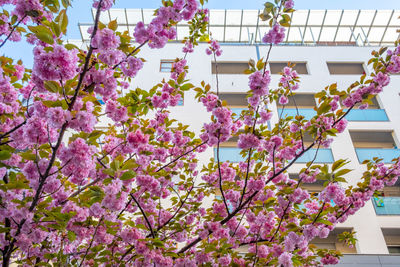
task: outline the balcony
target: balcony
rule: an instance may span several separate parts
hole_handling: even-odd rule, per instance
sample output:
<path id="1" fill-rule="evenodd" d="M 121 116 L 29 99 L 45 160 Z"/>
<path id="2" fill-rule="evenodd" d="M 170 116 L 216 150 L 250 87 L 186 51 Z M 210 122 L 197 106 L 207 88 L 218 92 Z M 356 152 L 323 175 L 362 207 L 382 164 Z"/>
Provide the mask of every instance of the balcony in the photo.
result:
<path id="1" fill-rule="evenodd" d="M 374 197 L 372 201 L 377 215 L 400 215 L 400 197 Z"/>
<path id="2" fill-rule="evenodd" d="M 220 149 L 219 158 L 221 162 L 227 161 L 234 162 L 239 162 L 245 160 L 245 159 L 241 157 L 240 152 L 242 150 L 236 147 L 220 147 Z M 318 153 L 316 157 L 315 163 L 333 163 L 334 161 L 331 149 L 319 149 Z M 316 149 L 310 149 L 298 159 L 297 159 L 296 163 L 306 163 L 310 161 L 314 158 L 316 151 Z M 214 148 L 214 158 L 216 159 L 217 152 L 217 148 Z"/>
<path id="3" fill-rule="evenodd" d="M 389 120 L 386 113 L 384 109 L 367 109 L 363 110 L 359 109 L 353 109 L 347 114 L 346 119 L 349 121 L 389 121 Z"/>
<path id="4" fill-rule="evenodd" d="M 400 149 L 392 148 L 355 148 L 356 153 L 359 161 L 361 163 L 365 160 L 371 160 L 375 157 L 382 158 L 384 163 L 391 163 L 394 158 L 400 157 Z"/>

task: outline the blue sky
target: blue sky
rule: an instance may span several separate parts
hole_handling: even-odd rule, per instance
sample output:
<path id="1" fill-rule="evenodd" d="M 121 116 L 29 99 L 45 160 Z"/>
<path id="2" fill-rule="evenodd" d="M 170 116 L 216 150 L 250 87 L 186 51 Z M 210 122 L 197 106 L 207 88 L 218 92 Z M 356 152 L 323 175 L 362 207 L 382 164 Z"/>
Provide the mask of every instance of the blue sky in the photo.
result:
<path id="1" fill-rule="evenodd" d="M 295 0 L 295 8 L 298 9 L 400 9 L 400 0 L 320 0 Z M 80 38 L 78 27 L 78 23 L 92 22 L 92 17 L 90 11 L 92 0 L 72 0 L 72 8 L 68 10 L 69 22 L 67 38 L 72 39 L 76 39 Z M 211 9 L 262 9 L 266 0 L 209 0 L 207 7 Z M 32 47 L 22 42 L 18 43 L 9 42 L 0 50 L 0 54 L 5 54 L 17 59 L 22 58 L 26 66 L 31 67 L 32 65 L 32 59 L 28 57 L 31 55 Z M 160 0 L 146 0 L 142 1 L 130 0 L 116 0 L 115 7 L 118 8 L 156 8 L 160 6 Z"/>

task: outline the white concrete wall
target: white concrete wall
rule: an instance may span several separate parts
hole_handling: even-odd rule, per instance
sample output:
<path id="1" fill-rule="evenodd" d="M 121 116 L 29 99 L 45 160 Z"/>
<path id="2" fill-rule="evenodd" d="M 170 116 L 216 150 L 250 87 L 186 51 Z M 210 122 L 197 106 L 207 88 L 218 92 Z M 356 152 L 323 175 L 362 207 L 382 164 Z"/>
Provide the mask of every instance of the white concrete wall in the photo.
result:
<path id="1" fill-rule="evenodd" d="M 295 46 L 279 46 L 272 49 L 270 61 L 302 61 L 307 62 L 309 75 L 301 75 L 301 86 L 298 92 L 307 93 L 314 93 L 319 91 L 329 84 L 337 82 L 339 89 L 345 89 L 351 84 L 359 79 L 359 75 L 330 75 L 326 63 L 327 61 L 364 62 L 365 66 L 371 56 L 371 51 L 375 48 L 367 47 L 331 47 L 321 46 L 317 47 Z M 391 77 L 392 83 L 379 96 L 380 107 L 385 108 L 390 122 L 350 122 L 347 130 L 337 138 L 332 145 L 332 150 L 335 160 L 342 158 L 349 159 L 351 162 L 348 167 L 355 170 L 348 177 L 349 184 L 355 185 L 365 169 L 359 163 L 350 137 L 349 130 L 394 130 L 397 145 L 400 137 L 400 75 Z M 346 227 L 354 227 L 358 239 L 357 252 L 364 254 L 387 254 L 388 252 L 381 230 L 382 227 L 400 228 L 400 216 L 376 216 L 372 203 L 368 202 L 366 206 L 341 226 Z M 154 50 L 147 48 L 143 48 L 139 55 L 147 60 L 143 69 L 133 81 L 134 85 L 144 89 L 149 89 L 157 82 L 169 78 L 169 74 L 159 72 L 161 59 L 174 59 L 183 55 L 181 51 L 182 44 L 170 43 L 162 50 Z M 188 77 L 194 85 L 199 85 L 202 80 L 212 85 L 212 90 L 216 91 L 216 78 L 211 73 L 211 65 L 212 57 L 205 54 L 206 44 L 201 44 L 193 54 L 188 54 L 187 58 L 190 68 Z M 191 129 L 199 133 L 203 124 L 210 118 L 203 106 L 195 101 L 193 92 L 186 92 L 184 106 L 172 108 L 172 115 L 184 123 L 191 125 Z M 230 45 L 222 45 L 223 53 L 217 60 L 222 61 L 247 61 L 251 59 L 257 60 L 256 46 Z M 219 75 L 219 92 L 246 92 L 248 88 L 248 75 L 233 75 Z M 214 154 L 210 148 L 201 158 L 205 161 Z M 272 75 L 271 87 L 277 86 L 279 75 Z M 259 50 L 261 57 L 265 57 L 267 50 L 267 46 L 261 46 Z M 301 170 L 302 164 L 296 164 L 289 171 L 294 172 Z M 371 68 L 367 67 L 367 73 L 371 73 Z M 269 107 L 276 111 L 276 105 Z M 274 117 L 272 123 L 276 122 L 278 117 Z"/>

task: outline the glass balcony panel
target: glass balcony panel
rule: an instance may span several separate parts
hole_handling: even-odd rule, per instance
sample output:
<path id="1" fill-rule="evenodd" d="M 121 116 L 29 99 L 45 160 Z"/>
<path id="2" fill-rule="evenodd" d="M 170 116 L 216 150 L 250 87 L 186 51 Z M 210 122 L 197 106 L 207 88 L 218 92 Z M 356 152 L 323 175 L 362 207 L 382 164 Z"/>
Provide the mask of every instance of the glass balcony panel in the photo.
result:
<path id="1" fill-rule="evenodd" d="M 314 117 L 317 113 L 314 109 L 308 109 L 300 108 L 302 109 L 298 109 L 299 111 L 299 115 L 300 115 L 304 116 L 306 120 L 309 120 Z M 282 109 L 278 109 L 279 115 L 282 113 L 282 119 L 283 118 L 286 116 L 290 116 L 294 117 L 297 115 L 297 111 L 295 108 L 287 108 L 283 109 L 283 114 L 282 111 Z"/>
<path id="2" fill-rule="evenodd" d="M 220 151 L 219 156 L 220 162 L 230 161 L 231 162 L 237 162 L 244 161 L 244 157 L 243 159 L 240 154 L 241 149 L 234 147 L 220 147 Z M 214 148 L 214 159 L 217 160 L 217 148 Z"/>
<path id="3" fill-rule="evenodd" d="M 349 112 L 346 117 L 348 121 L 389 121 L 389 120 L 386 113 L 384 109 L 368 109 L 362 110 L 358 109 L 354 109 Z"/>
<path id="4" fill-rule="evenodd" d="M 391 163 L 392 159 L 399 157 L 400 157 L 400 149 L 395 149 L 375 148 L 356 148 L 356 153 L 360 163 L 361 163 L 365 160 L 371 160 L 375 157 L 382 158 L 384 163 Z"/>
<path id="5" fill-rule="evenodd" d="M 400 197 L 374 197 L 372 201 L 377 215 L 400 215 Z"/>
<path id="6" fill-rule="evenodd" d="M 323 149 L 320 148 L 317 154 L 316 158 L 314 162 L 317 163 L 333 163 L 334 161 L 333 155 L 331 149 L 327 149 L 323 148 Z M 315 156 L 317 149 L 311 149 L 306 152 L 301 157 L 297 159 L 296 163 L 306 163 L 312 161 Z"/>
<path id="7" fill-rule="evenodd" d="M 234 147 L 220 147 L 220 153 L 219 157 L 221 162 L 227 161 L 234 162 L 239 162 L 245 160 L 240 154 L 241 149 Z M 319 149 L 315 162 L 316 163 L 333 163 L 334 161 L 331 149 Z M 310 149 L 298 159 L 297 159 L 296 163 L 306 163 L 310 161 L 314 158 L 317 149 Z M 217 148 L 214 148 L 214 157 L 216 160 L 217 152 Z"/>

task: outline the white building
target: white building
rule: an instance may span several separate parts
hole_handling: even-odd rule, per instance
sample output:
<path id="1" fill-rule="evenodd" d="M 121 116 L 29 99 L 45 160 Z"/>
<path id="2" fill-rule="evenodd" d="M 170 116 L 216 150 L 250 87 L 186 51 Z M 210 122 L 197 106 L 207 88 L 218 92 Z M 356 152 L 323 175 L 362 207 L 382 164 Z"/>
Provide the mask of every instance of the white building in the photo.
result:
<path id="1" fill-rule="evenodd" d="M 287 30 L 287 37 L 284 44 L 273 47 L 268 68 L 272 74 L 271 87 L 277 86 L 279 79 L 278 73 L 289 61 L 295 63 L 301 78 L 301 86 L 297 93 L 296 97 L 301 113 L 306 116 L 313 116 L 314 94 L 330 84 L 337 82 L 339 89 L 345 89 L 360 77 L 363 72 L 370 73 L 371 69 L 367 64 L 371 56 L 371 51 L 385 45 L 392 45 L 399 36 L 395 29 L 400 29 L 400 10 L 300 10 L 293 13 L 291 28 Z M 390 163 L 391 159 L 400 155 L 400 76 L 391 76 L 392 82 L 376 99 L 375 103 L 366 110 L 353 110 L 347 118 L 350 122 L 346 131 L 335 139 L 331 149 L 321 150 L 316 161 L 328 163 L 338 159 L 348 159 L 352 162 L 348 167 L 355 170 L 348 177 L 349 184 L 356 184 L 366 168 L 359 163 L 375 156 L 384 158 L 385 162 Z M 400 254 L 400 182 L 397 186 L 385 189 L 383 197 L 368 202 L 365 207 L 334 231 L 328 239 L 314 241 L 318 246 L 337 249 L 348 254 L 342 261 L 342 266 L 400 266 L 400 256 L 390 256 L 385 254 Z M 245 93 L 248 89 L 248 76 L 242 73 L 250 59 L 256 60 L 266 55 L 267 47 L 259 42 L 267 27 L 257 16 L 260 11 L 254 10 L 211 10 L 209 29 L 213 37 L 221 42 L 223 53 L 218 59 L 220 93 L 234 109 L 246 106 Z M 170 42 L 163 50 L 154 50 L 144 47 L 138 55 L 148 60 L 134 81 L 134 85 L 146 90 L 164 78 L 169 78 L 170 61 L 182 56 L 181 42 Z M 190 68 L 188 77 L 194 85 L 204 81 L 216 89 L 216 81 L 213 66 L 212 57 L 205 54 L 206 43 L 202 43 L 187 58 Z M 183 105 L 172 108 L 172 116 L 186 124 L 190 124 L 193 131 L 200 133 L 203 123 L 209 121 L 209 115 L 203 106 L 195 101 L 193 92 L 186 92 Z M 120 31 L 128 30 L 132 35 L 135 24 L 139 21 L 150 22 L 153 11 L 137 9 L 114 9 L 102 14 L 101 21 L 107 24 L 110 20 L 117 19 Z M 335 239 L 334 234 L 345 229 L 351 229 L 356 232 L 357 244 L 354 249 L 349 249 Z M 92 24 L 80 24 L 82 40 L 69 42 L 79 44 L 86 43 L 89 37 L 86 29 Z M 234 148 L 222 148 L 221 159 L 235 160 Z M 303 167 L 308 157 L 303 157 L 301 163 L 295 164 L 289 171 L 293 176 Z M 187 25 L 178 25 L 178 41 L 188 33 Z M 205 161 L 214 156 L 211 149 L 202 155 Z M 309 188 L 317 192 L 320 186 L 316 185 Z M 278 118 L 276 114 L 270 123 L 276 123 Z M 276 111 L 280 108 L 273 104 L 270 108 Z M 290 104 L 285 109 L 287 113 L 291 113 Z"/>

